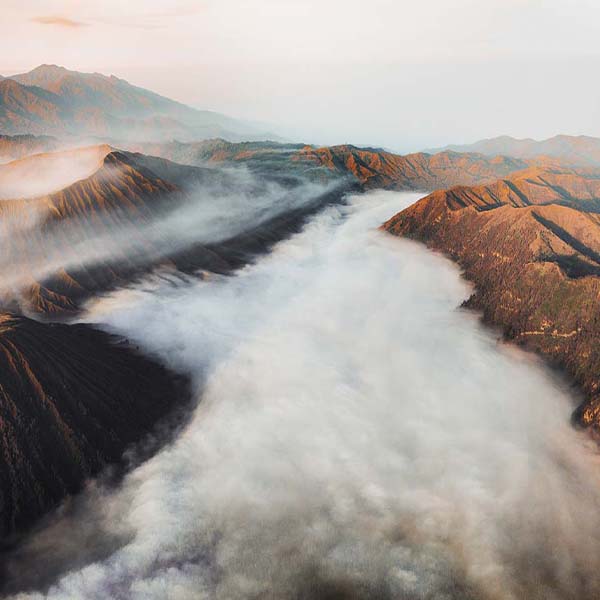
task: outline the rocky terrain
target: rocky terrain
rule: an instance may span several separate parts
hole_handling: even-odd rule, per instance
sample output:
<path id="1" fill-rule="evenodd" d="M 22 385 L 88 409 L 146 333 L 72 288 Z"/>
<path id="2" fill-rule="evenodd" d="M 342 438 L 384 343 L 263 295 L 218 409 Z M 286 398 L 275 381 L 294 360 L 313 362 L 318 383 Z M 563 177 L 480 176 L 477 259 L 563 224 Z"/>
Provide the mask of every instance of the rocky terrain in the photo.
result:
<path id="1" fill-rule="evenodd" d="M 201 139 L 219 136 L 234 140 L 264 138 L 264 133 L 243 122 L 214 112 L 197 110 L 133 85 L 114 76 L 107 76 L 97 73 L 80 73 L 54 65 L 41 65 L 32 71 L 0 79 L 0 131 L 5 134 L 40 134 L 64 137 L 73 136 L 99 136 L 103 137 L 126 136 L 147 139 Z"/>
<path id="2" fill-rule="evenodd" d="M 460 264 L 467 278 L 474 282 L 476 289 L 466 305 L 483 311 L 485 321 L 502 328 L 507 338 L 537 352 L 567 372 L 583 390 L 585 398 L 573 416 L 578 423 L 591 427 L 600 434 L 600 352 L 597 342 L 600 336 L 600 318 L 597 310 L 600 287 L 600 171 L 538 168 L 524 171 L 486 186 L 458 187 L 435 192 L 390 219 L 382 227 L 390 233 L 413 238 L 447 254 Z"/>
<path id="3" fill-rule="evenodd" d="M 42 324 L 23 317 L 2 313 L 0 317 L 0 483 L 0 537 L 4 538 L 26 528 L 66 496 L 77 492 L 88 478 L 98 473 L 106 464 L 118 462 L 127 448 L 147 435 L 159 420 L 167 416 L 177 405 L 182 406 L 189 398 L 188 385 L 184 378 L 173 375 L 154 361 L 143 357 L 125 343 L 118 343 L 108 335 L 83 325 Z"/>

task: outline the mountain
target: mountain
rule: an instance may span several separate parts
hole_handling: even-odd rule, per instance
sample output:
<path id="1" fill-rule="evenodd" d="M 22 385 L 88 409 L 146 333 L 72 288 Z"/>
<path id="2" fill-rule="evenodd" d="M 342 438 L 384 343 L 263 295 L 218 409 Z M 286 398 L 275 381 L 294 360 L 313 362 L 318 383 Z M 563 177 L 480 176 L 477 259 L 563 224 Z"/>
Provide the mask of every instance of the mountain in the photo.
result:
<path id="1" fill-rule="evenodd" d="M 132 444 L 144 438 L 160 420 L 189 399 L 190 393 L 185 379 L 171 374 L 155 361 L 143 357 L 125 343 L 119 343 L 109 335 L 84 325 L 43 324 L 26 318 L 3 313 L 0 317 L 0 472 L 0 537 L 5 537 L 27 528 L 66 496 L 78 492 L 88 478 L 98 473 L 105 465 L 120 461 L 124 451 Z"/>
<path id="2" fill-rule="evenodd" d="M 115 150 L 106 145 L 29 156 L 0 167 L 0 228 L 8 234 L 0 237 L 0 305 L 11 310 L 54 315 L 77 312 L 86 300 L 101 292 L 125 285 L 156 268 L 192 273 L 198 271 L 225 273 L 250 260 L 252 256 L 295 229 L 308 213 L 328 201 L 339 201 L 345 191 L 376 188 L 397 189 L 430 189 L 457 182 L 470 183 L 493 180 L 530 164 L 526 161 L 452 153 L 399 156 L 379 150 L 342 146 L 323 148 L 271 142 L 230 143 L 221 139 L 197 143 L 140 144 L 148 151 L 192 164 L 183 165 L 161 157 Z M 233 205 L 235 212 L 228 212 L 227 202 Z M 219 221 L 214 210 L 224 211 Z"/>
<path id="3" fill-rule="evenodd" d="M 600 165 L 600 138 L 585 136 L 576 136 L 559 135 L 540 141 L 532 139 L 516 139 L 509 136 L 502 136 L 494 138 L 481 140 L 472 144 L 462 145 L 453 145 L 431 150 L 431 152 L 449 151 L 470 153 L 474 152 L 492 156 L 502 155 L 525 159 L 544 156 L 559 158 L 574 165 L 581 165 L 596 166 Z"/>
<path id="4" fill-rule="evenodd" d="M 97 73 L 80 73 L 54 65 L 42 65 L 31 71 L 0 80 L 0 131 L 4 134 L 42 134 L 60 136 L 97 136 L 107 138 L 120 136 L 151 140 L 172 139 L 195 140 L 218 136 L 234 140 L 263 138 L 265 133 L 246 123 L 214 112 L 197 110 L 139 87 L 134 86 L 122 79 Z"/>
<path id="5" fill-rule="evenodd" d="M 381 188 L 400 190 L 430 190 L 460 184 L 469 185 L 493 180 L 529 166 L 532 162 L 499 156 L 490 158 L 481 154 L 463 154 L 452 152 L 445 152 L 434 155 L 419 153 L 402 156 L 379 149 L 361 148 L 350 145 L 326 147 L 315 147 L 302 144 L 281 144 L 270 142 L 231 143 L 225 140 L 215 139 L 196 143 L 134 144 L 123 144 L 128 148 L 170 159 L 182 163 L 194 165 L 216 164 L 243 165 L 255 172 L 268 173 L 297 174 L 319 180 L 335 177 L 351 177 L 365 189 Z"/>
<path id="6" fill-rule="evenodd" d="M 573 415 L 577 422 L 600 433 L 600 352 L 597 342 L 600 335 L 600 319 L 596 308 L 600 292 L 600 170 L 548 169 L 532 169 L 486 186 L 460 187 L 434 192 L 393 217 L 382 226 L 388 232 L 422 241 L 432 248 L 446 253 L 460 264 L 467 278 L 474 282 L 477 289 L 465 305 L 483 311 L 485 321 L 502 328 L 507 338 L 539 353 L 571 375 L 585 393 L 585 399 Z"/>

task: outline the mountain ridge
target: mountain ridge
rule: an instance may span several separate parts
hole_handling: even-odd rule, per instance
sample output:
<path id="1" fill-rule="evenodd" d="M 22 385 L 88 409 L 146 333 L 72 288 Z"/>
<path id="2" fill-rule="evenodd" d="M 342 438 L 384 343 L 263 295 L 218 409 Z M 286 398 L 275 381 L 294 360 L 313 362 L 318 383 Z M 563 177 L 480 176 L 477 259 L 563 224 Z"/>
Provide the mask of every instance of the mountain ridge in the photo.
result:
<path id="1" fill-rule="evenodd" d="M 545 156 L 559 158 L 574 165 L 600 166 L 600 138 L 582 135 L 574 136 L 560 134 L 543 140 L 537 140 L 530 138 L 520 139 L 505 135 L 492 138 L 483 139 L 471 144 L 454 144 L 428 150 L 426 152 L 440 152 L 448 150 L 459 152 L 479 152 L 486 155 L 496 155 L 500 154 L 524 159 Z"/>
<path id="2" fill-rule="evenodd" d="M 502 329 L 506 338 L 536 352 L 570 375 L 585 395 L 572 417 L 578 424 L 591 428 L 595 435 L 600 436 L 600 353 L 596 342 L 600 335 L 600 322 L 596 308 L 600 290 L 600 227 L 598 170 L 561 173 L 538 171 L 533 182 L 523 173 L 487 186 L 454 188 L 434 192 L 388 220 L 381 228 L 390 233 L 422 241 L 432 248 L 445 253 L 463 268 L 465 276 L 475 284 L 475 291 L 464 305 L 482 311 L 485 321 Z M 553 176 L 566 175 L 568 186 L 555 186 Z"/>
<path id="3" fill-rule="evenodd" d="M 0 381 L 0 537 L 4 538 L 22 532 L 66 497 L 79 491 L 88 478 L 97 474 L 106 466 L 120 461 L 125 450 L 145 437 L 157 423 L 171 413 L 175 406 L 184 406 L 192 394 L 186 377 L 172 374 L 154 360 L 142 357 L 133 347 L 86 325 L 43 324 L 24 317 L 0 312 L 0 359 L 3 365 Z"/>
<path id="4" fill-rule="evenodd" d="M 201 139 L 218 136 L 236 140 L 263 137 L 264 133 L 242 121 L 211 111 L 198 110 L 145 89 L 131 84 L 123 79 L 98 73 L 82 73 L 54 65 L 40 65 L 31 71 L 0 79 L 0 128 L 3 133 L 28 134 L 47 134 L 61 136 L 94 135 L 98 136 L 137 135 L 149 139 L 170 139 L 177 136 L 186 139 Z"/>

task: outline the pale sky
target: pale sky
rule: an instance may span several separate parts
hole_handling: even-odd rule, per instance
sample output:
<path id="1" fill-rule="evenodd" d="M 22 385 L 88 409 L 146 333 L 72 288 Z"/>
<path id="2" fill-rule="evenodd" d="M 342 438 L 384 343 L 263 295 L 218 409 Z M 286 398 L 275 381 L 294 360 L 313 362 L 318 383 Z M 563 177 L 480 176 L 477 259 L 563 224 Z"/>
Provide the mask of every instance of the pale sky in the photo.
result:
<path id="1" fill-rule="evenodd" d="M 600 0 L 97 0 L 0 0 L 0 75 L 29 70 L 41 63 L 56 63 L 72 69 L 113 74 L 191 105 L 271 124 L 271 128 L 289 138 L 312 142 L 370 144 L 406 151 L 453 142 L 460 143 L 501 134 L 540 138 L 560 133 L 600 135 Z"/>

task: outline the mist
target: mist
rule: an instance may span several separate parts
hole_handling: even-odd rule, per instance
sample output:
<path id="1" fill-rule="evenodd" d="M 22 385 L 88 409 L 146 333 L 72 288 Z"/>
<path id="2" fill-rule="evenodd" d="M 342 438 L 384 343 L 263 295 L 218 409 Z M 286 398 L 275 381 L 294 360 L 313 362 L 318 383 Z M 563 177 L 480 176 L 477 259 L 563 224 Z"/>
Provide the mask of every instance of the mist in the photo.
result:
<path id="1" fill-rule="evenodd" d="M 63 151 L 36 154 L 0 165 L 0 200 L 23 198 L 31 198 L 55 192 L 91 175 L 100 168 L 102 161 L 112 149 L 106 145 L 96 145 Z"/>
<path id="2" fill-rule="evenodd" d="M 175 442 L 130 473 L 116 490 L 90 484 L 77 511 L 65 510 L 6 561 L 8 589 L 25 589 L 13 599 L 132 598 L 146 599 L 251 598 L 557 599 L 593 598 L 600 594 L 600 462 L 595 445 L 568 423 L 575 399 L 566 385 L 531 356 L 501 342 L 496 334 L 480 326 L 478 316 L 457 308 L 472 291 L 453 264 L 412 241 L 395 239 L 375 229 L 382 221 L 418 198 L 415 194 L 380 192 L 349 198 L 348 205 L 330 207 L 313 218 L 303 231 L 276 246 L 271 254 L 233 276 L 183 282 L 178 288 L 153 279 L 92 303 L 84 319 L 128 337 L 175 368 L 194 374 L 199 406 Z"/>
<path id="3" fill-rule="evenodd" d="M 317 207 L 330 194 L 347 183 L 343 178 L 323 184 L 300 178 L 291 185 L 258 177 L 243 167 L 233 168 L 197 170 L 205 175 L 198 181 L 186 184 L 184 190 L 171 193 L 167 203 L 163 197 L 150 197 L 148 210 L 130 213 L 114 211 L 105 215 L 91 206 L 84 206 L 82 214 L 55 219 L 52 206 L 43 196 L 29 200 L 0 200 L 0 212 L 3 216 L 0 226 L 0 293 L 7 299 L 17 298 L 32 285 L 64 271 L 76 274 L 99 265 L 122 268 L 147 270 L 182 252 L 200 245 L 216 244 L 252 230 L 281 215 Z M 75 180 L 110 150 L 107 145 L 80 151 L 54 153 L 22 161 L 27 167 L 49 164 L 57 168 L 58 173 L 49 178 L 43 176 L 49 169 L 43 166 L 34 186 L 37 190 L 51 188 L 58 178 Z M 110 165 L 103 165 L 100 184 L 109 186 L 122 175 Z M 31 178 L 24 178 L 20 184 L 23 191 Z M 2 191 L 2 174 L 0 170 L 0 196 Z"/>

